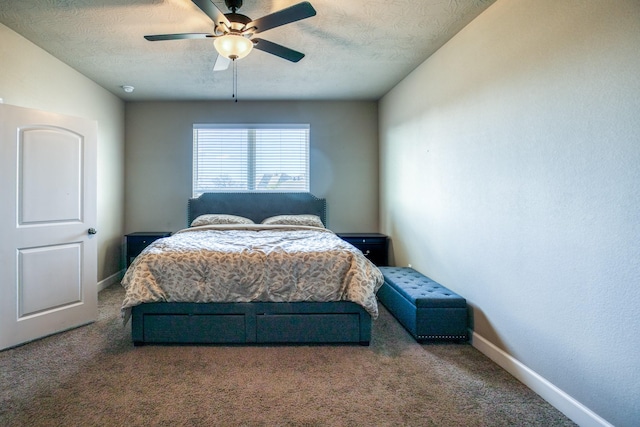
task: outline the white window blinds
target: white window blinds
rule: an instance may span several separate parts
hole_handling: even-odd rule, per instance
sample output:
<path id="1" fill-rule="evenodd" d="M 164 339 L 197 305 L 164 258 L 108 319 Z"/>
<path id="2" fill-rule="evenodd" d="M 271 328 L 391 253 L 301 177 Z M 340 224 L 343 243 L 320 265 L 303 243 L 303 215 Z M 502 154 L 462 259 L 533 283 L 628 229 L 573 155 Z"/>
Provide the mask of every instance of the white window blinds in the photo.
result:
<path id="1" fill-rule="evenodd" d="M 193 198 L 205 192 L 246 191 L 286 191 L 309 192 L 309 125 L 230 125 L 196 124 L 193 129 Z"/>

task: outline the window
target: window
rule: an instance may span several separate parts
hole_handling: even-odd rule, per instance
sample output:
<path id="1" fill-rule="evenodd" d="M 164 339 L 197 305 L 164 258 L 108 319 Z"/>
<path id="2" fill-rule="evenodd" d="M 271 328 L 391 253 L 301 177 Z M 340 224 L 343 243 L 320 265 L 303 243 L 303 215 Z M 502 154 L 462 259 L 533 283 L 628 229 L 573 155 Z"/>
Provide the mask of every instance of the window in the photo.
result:
<path id="1" fill-rule="evenodd" d="M 193 128 L 193 198 L 205 192 L 254 191 L 309 192 L 309 125 L 239 125 L 195 124 Z"/>

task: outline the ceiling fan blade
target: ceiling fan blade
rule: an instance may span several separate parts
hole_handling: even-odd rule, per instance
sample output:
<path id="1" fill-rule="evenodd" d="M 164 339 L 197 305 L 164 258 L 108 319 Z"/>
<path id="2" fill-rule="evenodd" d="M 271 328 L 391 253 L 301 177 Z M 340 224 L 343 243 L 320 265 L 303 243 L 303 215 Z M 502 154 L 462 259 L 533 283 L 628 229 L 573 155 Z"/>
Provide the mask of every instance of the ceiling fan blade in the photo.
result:
<path id="1" fill-rule="evenodd" d="M 275 43 L 263 39 L 255 38 L 251 40 L 254 42 L 254 48 L 277 56 L 292 62 L 297 62 L 301 60 L 305 55 L 304 54 Z"/>
<path id="2" fill-rule="evenodd" d="M 316 15 L 316 11 L 310 3 L 305 1 L 257 19 L 247 24 L 244 28 L 249 29 L 256 27 L 252 32 L 256 34 L 280 26 L 293 22 L 314 16 Z"/>
<path id="3" fill-rule="evenodd" d="M 214 23 L 216 27 L 220 24 L 224 24 L 228 29 L 231 25 L 229 21 L 222 11 L 210 0 L 192 0 L 194 4 L 196 4 Z"/>
<path id="4" fill-rule="evenodd" d="M 147 35 L 143 37 L 149 41 L 179 40 L 180 39 L 198 39 L 214 37 L 212 34 L 204 33 L 183 33 L 181 34 L 174 34 L 152 35 Z"/>
<path id="5" fill-rule="evenodd" d="M 231 61 L 230 59 L 222 55 L 218 55 L 216 60 L 214 64 L 213 71 L 222 71 L 228 69 L 229 65 L 230 65 Z"/>

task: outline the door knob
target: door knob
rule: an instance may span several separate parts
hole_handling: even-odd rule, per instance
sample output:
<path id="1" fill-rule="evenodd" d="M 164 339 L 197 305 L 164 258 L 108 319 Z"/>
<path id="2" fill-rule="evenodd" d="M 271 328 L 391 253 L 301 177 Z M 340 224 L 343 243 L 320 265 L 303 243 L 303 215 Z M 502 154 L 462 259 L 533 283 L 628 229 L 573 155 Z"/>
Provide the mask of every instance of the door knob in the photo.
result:
<path id="1" fill-rule="evenodd" d="M 97 230 L 94 228 L 89 228 L 88 230 L 88 234 L 91 235 L 93 235 L 97 233 Z"/>

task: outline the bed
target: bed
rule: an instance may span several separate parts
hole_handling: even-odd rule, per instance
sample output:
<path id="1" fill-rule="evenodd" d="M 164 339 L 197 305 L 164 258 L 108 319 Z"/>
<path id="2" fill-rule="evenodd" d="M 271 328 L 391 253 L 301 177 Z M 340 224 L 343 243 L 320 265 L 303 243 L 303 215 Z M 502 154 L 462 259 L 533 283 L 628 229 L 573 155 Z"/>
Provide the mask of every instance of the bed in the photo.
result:
<path id="1" fill-rule="evenodd" d="M 380 271 L 355 248 L 326 228 L 326 201 L 307 193 L 206 193 L 188 201 L 188 227 L 167 238 L 157 240 L 147 247 L 132 263 L 121 282 L 127 292 L 121 309 L 126 322 L 130 317 L 133 345 L 156 344 L 292 344 L 346 343 L 370 344 L 372 319 L 377 317 L 377 304 L 375 294 L 384 281 Z M 218 219 L 225 216 L 245 218 L 256 224 L 218 224 Z M 210 216 L 217 218 L 214 224 L 197 222 Z M 193 251 L 207 254 L 206 261 L 195 256 Z M 308 217 L 319 220 L 320 224 L 306 224 Z M 292 219 L 305 218 L 302 223 L 289 223 Z M 260 224 L 267 218 L 274 223 L 266 225 Z"/>

